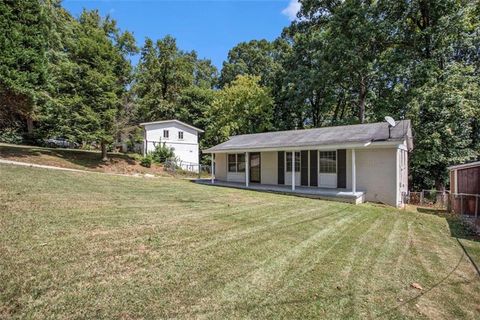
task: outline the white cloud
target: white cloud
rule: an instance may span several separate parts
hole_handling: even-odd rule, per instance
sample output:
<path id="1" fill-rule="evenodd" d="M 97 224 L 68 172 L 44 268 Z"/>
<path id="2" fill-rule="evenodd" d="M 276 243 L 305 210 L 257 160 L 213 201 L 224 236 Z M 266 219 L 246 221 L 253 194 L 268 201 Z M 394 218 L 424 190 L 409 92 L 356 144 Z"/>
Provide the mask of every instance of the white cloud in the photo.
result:
<path id="1" fill-rule="evenodd" d="M 282 10 L 282 14 L 283 14 L 293 21 L 294 20 L 297 18 L 296 14 L 298 13 L 301 7 L 301 4 L 297 1 L 299 0 L 290 0 L 290 2 L 286 8 Z"/>

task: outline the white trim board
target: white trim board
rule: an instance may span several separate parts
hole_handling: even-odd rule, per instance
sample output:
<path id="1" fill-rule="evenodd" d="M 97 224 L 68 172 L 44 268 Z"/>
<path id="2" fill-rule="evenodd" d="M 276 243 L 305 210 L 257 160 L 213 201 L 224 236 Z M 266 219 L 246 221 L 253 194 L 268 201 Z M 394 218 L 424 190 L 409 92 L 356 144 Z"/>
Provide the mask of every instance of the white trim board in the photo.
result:
<path id="1" fill-rule="evenodd" d="M 220 150 L 208 150 L 210 149 L 203 150 L 203 153 L 233 153 L 256 152 L 262 152 L 283 151 L 287 152 L 307 150 L 315 150 L 328 151 L 334 149 L 354 149 L 387 148 L 399 148 L 403 145 L 403 141 L 384 141 L 380 142 L 372 142 L 352 144 L 345 144 L 323 145 L 298 146 L 294 147 L 280 147 L 258 148 L 250 148 L 244 149 L 240 148 L 236 149 Z"/>

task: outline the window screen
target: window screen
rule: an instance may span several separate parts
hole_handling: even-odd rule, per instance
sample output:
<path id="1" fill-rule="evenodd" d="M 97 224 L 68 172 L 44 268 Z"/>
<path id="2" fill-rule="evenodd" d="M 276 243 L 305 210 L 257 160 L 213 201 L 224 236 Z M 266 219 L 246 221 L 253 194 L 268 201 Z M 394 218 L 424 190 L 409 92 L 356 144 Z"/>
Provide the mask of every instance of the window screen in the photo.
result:
<path id="1" fill-rule="evenodd" d="M 228 171 L 231 172 L 235 172 L 237 171 L 236 164 L 236 154 L 229 154 L 228 157 Z"/>
<path id="2" fill-rule="evenodd" d="M 237 172 L 245 172 L 245 154 L 237 154 Z"/>
<path id="3" fill-rule="evenodd" d="M 286 152 L 286 162 L 287 166 L 286 170 L 287 172 L 291 172 L 292 170 L 292 153 L 290 152 Z M 300 154 L 299 152 L 295 152 L 295 172 L 300 172 Z"/>
<path id="4" fill-rule="evenodd" d="M 337 169 L 336 162 L 336 151 L 320 151 L 319 156 L 319 172 L 322 173 L 336 173 Z"/>

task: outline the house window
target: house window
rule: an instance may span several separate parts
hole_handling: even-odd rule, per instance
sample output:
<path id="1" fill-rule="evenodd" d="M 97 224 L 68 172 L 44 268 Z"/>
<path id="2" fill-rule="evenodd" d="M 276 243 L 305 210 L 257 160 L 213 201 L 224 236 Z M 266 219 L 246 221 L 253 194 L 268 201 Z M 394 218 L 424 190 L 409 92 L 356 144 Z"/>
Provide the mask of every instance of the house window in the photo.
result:
<path id="1" fill-rule="evenodd" d="M 237 172 L 245 172 L 245 154 L 237 154 Z"/>
<path id="2" fill-rule="evenodd" d="M 286 152 L 286 170 L 287 172 L 291 172 L 292 170 L 292 152 Z M 299 152 L 295 152 L 295 172 L 300 172 L 300 154 Z"/>
<path id="3" fill-rule="evenodd" d="M 236 172 L 236 154 L 229 154 L 228 157 L 228 171 L 231 172 Z"/>
<path id="4" fill-rule="evenodd" d="M 336 173 L 337 169 L 336 162 L 336 151 L 320 151 L 319 160 L 319 172 L 322 173 Z"/>
<path id="5" fill-rule="evenodd" d="M 183 134 L 183 131 L 179 131 L 178 134 L 178 138 L 179 140 L 183 140 L 184 137 L 183 136 L 184 132 Z"/>
<path id="6" fill-rule="evenodd" d="M 245 172 L 245 154 L 229 154 L 228 157 L 228 171 L 231 172 Z"/>
<path id="7" fill-rule="evenodd" d="M 168 139 L 169 137 L 169 130 L 163 130 L 163 138 L 164 138 Z"/>

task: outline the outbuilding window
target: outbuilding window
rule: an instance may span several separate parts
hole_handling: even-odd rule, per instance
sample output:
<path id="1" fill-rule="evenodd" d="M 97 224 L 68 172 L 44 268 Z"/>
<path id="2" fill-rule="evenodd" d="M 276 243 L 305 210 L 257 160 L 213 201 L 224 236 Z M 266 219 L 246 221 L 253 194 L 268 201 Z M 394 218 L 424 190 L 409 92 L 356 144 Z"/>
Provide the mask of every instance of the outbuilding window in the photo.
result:
<path id="1" fill-rule="evenodd" d="M 183 133 L 184 135 L 183 131 L 179 131 L 178 134 L 178 138 L 179 140 L 183 140 L 184 138 L 184 136 Z"/>
<path id="2" fill-rule="evenodd" d="M 168 139 L 169 137 L 169 130 L 163 130 L 163 138 L 164 138 Z"/>
<path id="3" fill-rule="evenodd" d="M 241 153 L 237 154 L 228 154 L 228 171 L 231 172 L 245 172 L 245 154 Z"/>
<path id="4" fill-rule="evenodd" d="M 319 158 L 319 172 L 322 173 L 336 173 L 337 169 L 336 158 L 336 151 L 320 151 Z"/>

